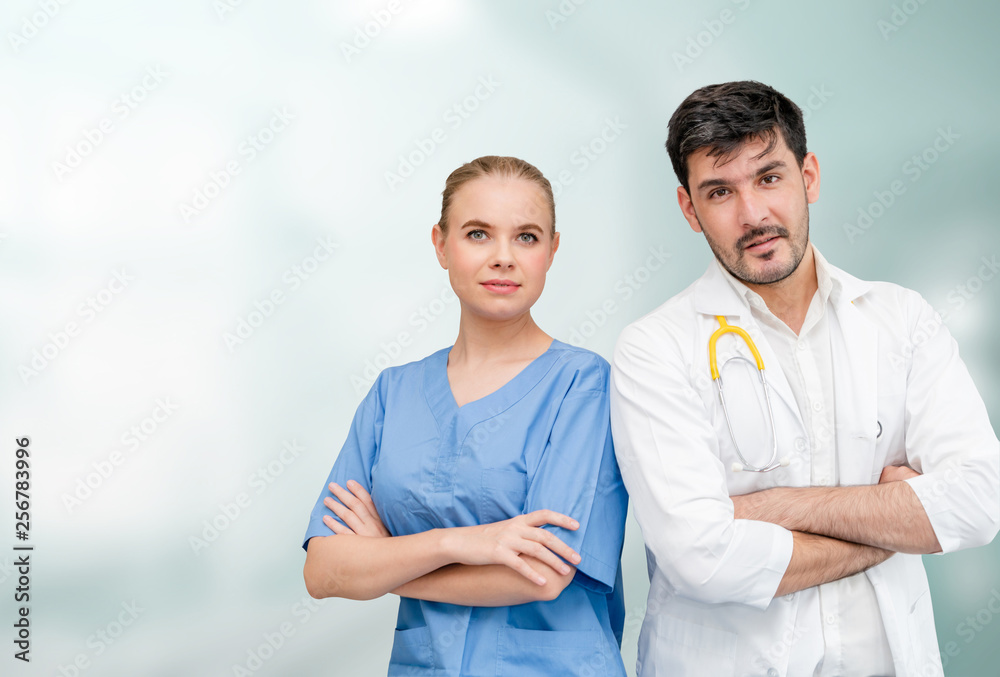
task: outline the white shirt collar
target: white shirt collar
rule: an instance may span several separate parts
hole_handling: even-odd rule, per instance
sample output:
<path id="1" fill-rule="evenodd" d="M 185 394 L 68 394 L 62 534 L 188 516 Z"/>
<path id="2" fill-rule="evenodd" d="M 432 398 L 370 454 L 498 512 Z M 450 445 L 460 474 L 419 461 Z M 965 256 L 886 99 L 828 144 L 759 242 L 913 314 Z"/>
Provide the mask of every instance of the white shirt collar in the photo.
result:
<path id="1" fill-rule="evenodd" d="M 841 272 L 831 266 L 812 243 L 810 243 L 814 256 L 817 279 L 819 299 L 824 305 L 828 302 L 833 291 L 841 292 L 843 286 L 838 274 Z M 763 305 L 763 299 L 755 292 L 734 276 L 716 259 L 715 263 L 719 271 L 739 297 L 752 307 Z"/>

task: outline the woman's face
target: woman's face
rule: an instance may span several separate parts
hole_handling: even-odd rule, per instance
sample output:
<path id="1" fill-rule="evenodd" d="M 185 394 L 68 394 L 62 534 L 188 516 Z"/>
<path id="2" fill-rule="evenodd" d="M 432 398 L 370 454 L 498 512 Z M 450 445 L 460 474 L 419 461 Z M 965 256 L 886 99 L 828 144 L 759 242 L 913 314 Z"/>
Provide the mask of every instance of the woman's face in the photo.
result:
<path id="1" fill-rule="evenodd" d="M 526 313 L 540 296 L 545 282 L 545 277 L 558 247 L 559 234 L 553 235 L 549 205 L 541 188 L 526 179 L 486 176 L 469 181 L 455 192 L 448 215 L 448 231 L 446 236 L 436 224 L 432 236 L 439 262 L 449 273 L 451 285 L 462 304 L 463 311 L 488 319 L 510 320 Z"/>

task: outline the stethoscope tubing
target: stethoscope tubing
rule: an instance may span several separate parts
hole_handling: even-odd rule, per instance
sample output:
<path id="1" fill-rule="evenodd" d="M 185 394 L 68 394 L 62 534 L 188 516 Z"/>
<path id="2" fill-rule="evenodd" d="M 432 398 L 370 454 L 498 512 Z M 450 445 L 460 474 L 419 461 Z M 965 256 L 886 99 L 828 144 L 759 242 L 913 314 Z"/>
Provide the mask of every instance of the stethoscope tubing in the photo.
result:
<path id="1" fill-rule="evenodd" d="M 777 462 L 777 439 L 769 388 L 766 380 L 764 364 L 757 347 L 748 333 L 740 327 L 728 324 L 724 316 L 715 316 L 721 326 L 709 337 L 709 361 L 712 378 L 716 384 L 720 401 L 726 420 L 728 429 L 737 455 L 742 466 L 734 463 L 733 471 L 767 472 L 788 464 Z M 717 364 L 716 351 L 716 342 L 725 333 L 734 333 L 744 340 L 754 357 L 756 364 L 745 357 L 738 355 L 727 360 L 723 367 L 734 359 L 742 360 L 757 368 L 760 381 L 764 392 L 773 443 L 769 460 L 763 466 L 756 466 L 749 462 L 743 454 L 735 435 L 726 403 L 722 376 Z"/>

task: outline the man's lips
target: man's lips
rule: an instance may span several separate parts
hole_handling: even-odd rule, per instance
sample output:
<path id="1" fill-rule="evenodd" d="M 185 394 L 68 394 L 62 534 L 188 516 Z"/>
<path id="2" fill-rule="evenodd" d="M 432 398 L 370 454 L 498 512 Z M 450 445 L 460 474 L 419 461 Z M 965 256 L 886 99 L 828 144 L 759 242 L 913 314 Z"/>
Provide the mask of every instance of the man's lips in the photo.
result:
<path id="1" fill-rule="evenodd" d="M 769 249 L 776 244 L 781 235 L 769 235 L 755 240 L 746 246 L 744 249 L 752 253 L 758 253 Z"/>

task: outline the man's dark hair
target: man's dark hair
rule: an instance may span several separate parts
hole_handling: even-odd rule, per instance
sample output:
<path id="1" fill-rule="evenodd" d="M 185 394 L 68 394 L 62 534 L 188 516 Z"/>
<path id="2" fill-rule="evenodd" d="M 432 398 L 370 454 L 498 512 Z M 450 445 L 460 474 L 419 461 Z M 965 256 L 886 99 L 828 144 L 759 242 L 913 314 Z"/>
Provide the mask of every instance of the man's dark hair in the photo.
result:
<path id="1" fill-rule="evenodd" d="M 709 157 L 719 157 L 718 163 L 725 164 L 749 141 L 763 140 L 767 145 L 762 155 L 771 151 L 777 143 L 779 132 L 801 167 L 807 152 L 805 128 L 800 107 L 773 88 L 755 81 L 738 81 L 707 86 L 695 91 L 684 100 L 669 120 L 666 147 L 675 172 L 682 186 L 688 191 L 688 159 L 692 153 L 707 147 Z"/>

